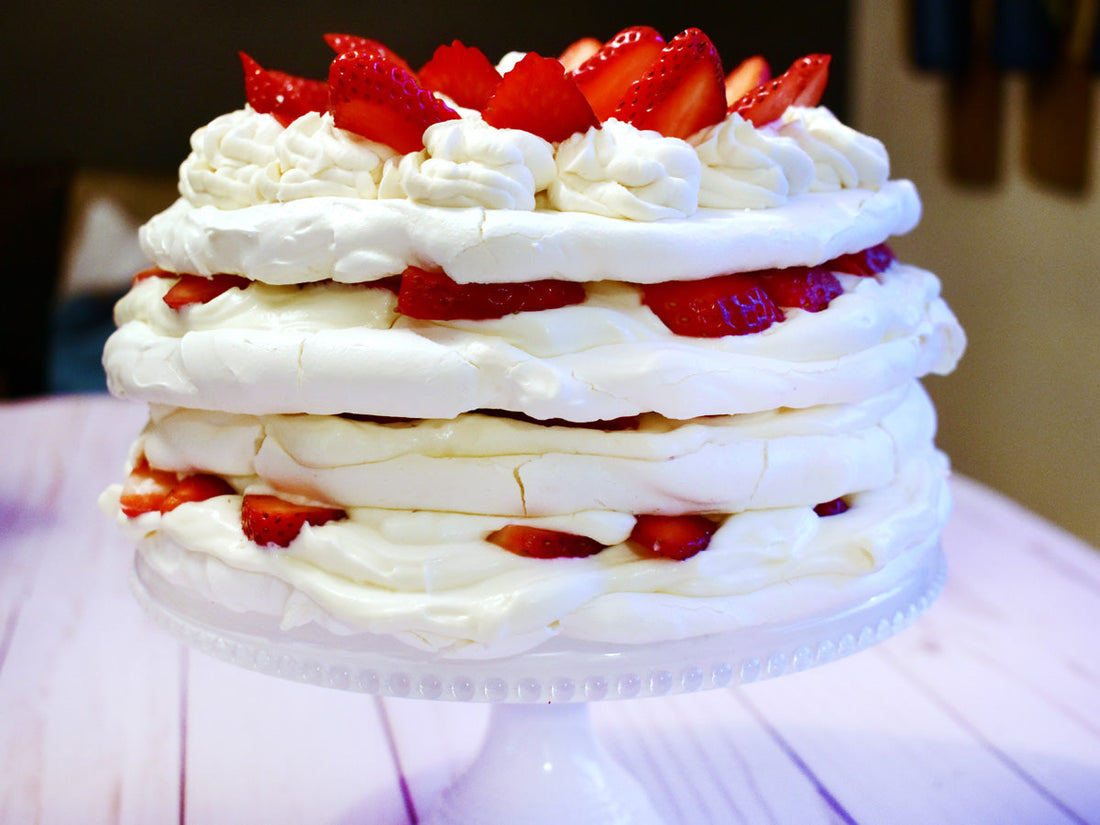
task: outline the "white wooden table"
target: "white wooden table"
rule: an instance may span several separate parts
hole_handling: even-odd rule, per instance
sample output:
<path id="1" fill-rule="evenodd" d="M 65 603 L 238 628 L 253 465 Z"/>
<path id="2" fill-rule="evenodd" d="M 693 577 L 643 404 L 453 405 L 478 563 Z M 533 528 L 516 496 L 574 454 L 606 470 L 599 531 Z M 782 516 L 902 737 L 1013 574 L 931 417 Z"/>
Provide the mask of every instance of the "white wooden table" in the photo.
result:
<path id="1" fill-rule="evenodd" d="M 0 824 L 96 823 L 415 823 L 476 752 L 487 721 L 488 705 L 383 698 L 299 684 L 237 668 L 182 647 L 144 615 L 128 591 L 132 549 L 95 505 L 99 490 L 118 478 L 128 444 L 144 421 L 144 408 L 103 397 L 78 397 L 0 405 Z M 593 726 L 611 754 L 642 782 L 668 823 L 847 823 L 895 825 L 942 823 L 1100 823 L 1100 553 L 975 482 L 956 480 L 957 510 L 944 541 L 951 569 L 945 593 L 925 617 L 883 644 L 830 665 L 751 685 L 655 699 L 594 703 Z"/>

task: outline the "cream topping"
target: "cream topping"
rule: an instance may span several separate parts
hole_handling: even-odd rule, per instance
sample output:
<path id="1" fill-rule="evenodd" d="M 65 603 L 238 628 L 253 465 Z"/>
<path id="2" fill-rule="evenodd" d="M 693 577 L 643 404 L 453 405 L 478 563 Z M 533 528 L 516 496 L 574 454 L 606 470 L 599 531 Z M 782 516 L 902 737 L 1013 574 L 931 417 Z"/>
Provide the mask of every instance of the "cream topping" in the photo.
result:
<path id="1" fill-rule="evenodd" d="M 920 218 L 920 200 L 909 181 L 890 181 L 877 192 L 860 189 L 798 195 L 775 209 L 733 211 L 702 208 L 689 218 L 641 222 L 573 212 L 439 208 L 398 200 L 369 200 L 323 197 L 231 210 L 192 206 L 183 199 L 145 224 L 139 233 L 143 249 L 155 264 L 170 271 L 208 275 L 225 271 L 268 283 L 290 284 L 329 279 L 345 282 L 372 280 L 399 273 L 411 265 L 440 268 L 459 282 L 522 282 L 545 277 L 579 281 L 619 280 L 640 283 L 695 279 L 731 272 L 820 263 L 841 254 L 858 251 L 913 229 Z"/>
<path id="2" fill-rule="evenodd" d="M 180 169 L 180 195 L 193 206 L 209 205 L 226 210 L 313 197 L 399 198 L 436 206 L 534 210 L 538 192 L 549 191 L 544 205 L 556 210 L 642 221 L 689 217 L 701 206 L 733 209 L 774 207 L 801 191 L 831 191 L 843 187 L 877 190 L 888 177 L 888 159 L 881 143 L 844 125 L 824 109 L 788 108 L 776 135 L 772 126 L 758 131 L 736 114 L 693 137 L 690 143 L 641 130 L 613 118 L 554 147 L 531 133 L 487 126 L 476 111 L 462 110 L 462 118 L 427 128 L 424 151 L 398 156 L 388 147 L 335 127 L 329 114 L 309 113 L 284 128 L 271 116 L 246 108 L 221 116 L 192 134 L 192 151 Z M 388 170 L 382 182 L 383 162 Z"/>
<path id="3" fill-rule="evenodd" d="M 889 174 L 889 157 L 883 144 L 875 138 L 863 134 L 842 123 L 826 108 L 789 107 L 779 121 L 778 134 L 793 139 L 812 159 L 815 170 L 809 191 L 825 192 L 845 188 L 861 188 L 877 190 L 887 181 Z"/>
<path id="4" fill-rule="evenodd" d="M 555 158 L 558 174 L 549 184 L 549 204 L 556 210 L 588 213 L 638 221 L 651 221 L 669 218 L 684 218 L 694 214 L 698 206 L 700 161 L 690 145 L 679 139 L 664 137 L 657 132 L 641 131 L 616 119 L 610 119 L 584 133 L 575 134 L 558 145 Z"/>
<path id="5" fill-rule="evenodd" d="M 130 520 L 118 515 L 122 527 L 137 540 L 144 560 L 174 584 L 198 591 L 233 609 L 274 614 L 287 628 L 315 622 L 341 633 L 361 631 L 390 634 L 408 644 L 454 656 L 494 656 L 529 648 L 553 636 L 633 643 L 685 637 L 772 619 L 809 614 L 867 581 L 876 588 L 911 569 L 904 559 L 933 543 L 950 510 L 944 457 L 932 451 L 911 460 L 889 484 L 852 496 L 853 509 L 839 516 L 816 518 L 809 505 L 744 512 L 725 518 L 707 550 L 683 562 L 644 558 L 621 542 L 588 559 L 522 559 L 483 540 L 484 534 L 516 519 L 434 513 L 355 509 L 347 520 L 305 528 L 286 551 L 260 549 L 241 534 L 239 496 L 225 496 L 182 506 L 163 516 L 153 513 Z M 583 512 L 567 519 L 533 520 L 533 524 L 564 529 L 602 523 L 606 539 L 628 533 L 630 519 Z M 104 507 L 117 513 L 117 486 L 104 497 Z"/>
<path id="6" fill-rule="evenodd" d="M 699 206 L 727 209 L 760 209 L 781 206 L 789 197 L 806 192 L 814 181 L 815 166 L 809 155 L 792 139 L 756 129 L 753 125 L 736 114 L 731 114 L 722 122 L 699 132 L 691 138 L 702 164 L 699 197 Z"/>
<path id="7" fill-rule="evenodd" d="M 284 129 L 274 117 L 260 114 L 249 108 L 219 116 L 193 133 L 190 140 L 191 152 L 180 167 L 179 188 L 182 197 L 193 206 L 214 206 L 220 209 L 234 209 L 263 203 L 265 199 L 260 190 L 265 168 L 276 161 L 274 143 Z"/>
<path id="8" fill-rule="evenodd" d="M 210 469 L 235 478 L 240 488 L 259 486 L 339 506 L 517 516 L 563 516 L 595 509 L 633 513 L 736 512 L 822 502 L 889 483 L 899 464 L 928 449 L 936 426 L 932 405 L 916 381 L 858 404 L 707 418 L 683 423 L 646 415 L 636 430 L 609 431 L 537 424 L 475 413 L 453 419 L 394 424 L 321 416 L 237 416 L 174 408 L 157 408 L 137 447 L 155 467 L 187 473 Z"/>
<path id="9" fill-rule="evenodd" d="M 473 117 L 452 120 L 432 125 L 424 133 L 425 150 L 398 158 L 387 165 L 379 195 L 383 198 L 407 198 L 415 202 L 441 207 L 481 207 L 487 209 L 507 209 L 530 210 L 535 209 L 535 195 L 547 187 L 555 174 L 553 149 L 550 143 L 528 132 L 512 129 L 496 129 Z"/>
<path id="10" fill-rule="evenodd" d="M 207 304 L 172 311 L 160 300 L 170 279 L 145 279 L 117 305 L 119 328 L 107 343 L 104 360 L 112 392 L 127 397 L 172 405 L 252 413 L 305 412 L 320 414 L 359 412 L 396 416 L 448 418 L 473 409 L 513 409 L 541 419 L 596 420 L 653 411 L 674 419 L 856 401 L 900 385 L 914 376 L 951 371 L 966 343 L 961 329 L 939 294 L 939 281 L 927 271 L 898 263 L 879 279 L 847 277 L 849 289 L 821 313 L 790 310 L 786 320 L 759 334 L 708 339 L 674 336 L 642 303 L 635 287 L 607 282 L 590 286 L 584 304 L 478 322 L 421 322 L 395 316 L 392 294 L 383 289 L 322 284 L 300 288 L 232 289 Z M 314 312 L 297 312 L 287 290 Z"/>

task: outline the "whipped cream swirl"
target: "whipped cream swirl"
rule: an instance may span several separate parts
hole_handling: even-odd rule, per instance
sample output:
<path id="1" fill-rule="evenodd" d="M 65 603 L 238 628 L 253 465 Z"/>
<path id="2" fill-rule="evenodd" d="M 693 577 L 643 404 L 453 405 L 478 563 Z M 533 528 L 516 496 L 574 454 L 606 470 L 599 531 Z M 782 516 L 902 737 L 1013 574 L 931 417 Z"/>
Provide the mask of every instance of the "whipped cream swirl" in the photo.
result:
<path id="1" fill-rule="evenodd" d="M 610 119 L 597 128 L 573 135 L 558 146 L 556 159 L 558 175 L 548 189 L 550 206 L 561 211 L 582 212 L 641 221 L 688 217 L 697 211 L 701 163 L 690 145 L 680 139 L 664 137 L 657 132 L 642 131 L 615 119 Z"/>
<path id="2" fill-rule="evenodd" d="M 735 112 L 720 123 L 699 132 L 691 138 L 702 164 L 699 198 L 699 206 L 726 209 L 761 209 L 781 206 L 791 197 L 807 191 L 813 182 L 815 172 L 814 161 L 792 138 L 774 135 L 757 129 Z"/>
<path id="3" fill-rule="evenodd" d="M 531 133 L 514 129 L 495 129 L 479 119 L 469 117 L 433 124 L 424 133 L 425 149 L 387 164 L 379 194 L 383 198 L 406 198 L 413 201 L 441 207 L 481 207 L 489 209 L 534 210 L 536 193 L 546 188 L 555 175 L 553 149 L 550 143 Z"/>
<path id="4" fill-rule="evenodd" d="M 778 134 L 793 139 L 813 160 L 815 171 L 809 192 L 825 192 L 845 188 L 861 188 L 877 192 L 889 178 L 889 156 L 884 146 L 879 140 L 861 133 L 842 123 L 826 108 L 789 107 L 780 119 Z"/>
<path id="5" fill-rule="evenodd" d="M 193 206 L 211 205 L 221 209 L 236 209 L 264 202 L 260 189 L 266 168 L 276 160 L 274 143 L 284 129 L 274 117 L 260 114 L 248 108 L 221 115 L 191 135 L 191 152 L 180 167 L 179 192 Z"/>

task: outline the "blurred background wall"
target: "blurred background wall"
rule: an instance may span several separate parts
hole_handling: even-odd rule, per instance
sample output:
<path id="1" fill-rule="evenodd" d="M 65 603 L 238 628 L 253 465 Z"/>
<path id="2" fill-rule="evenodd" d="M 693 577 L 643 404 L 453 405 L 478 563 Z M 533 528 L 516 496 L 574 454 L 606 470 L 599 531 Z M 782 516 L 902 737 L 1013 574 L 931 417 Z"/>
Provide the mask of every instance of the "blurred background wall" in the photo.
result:
<path id="1" fill-rule="evenodd" d="M 925 204 L 921 227 L 895 244 L 904 258 L 939 273 L 947 297 L 969 335 L 969 348 L 956 374 L 926 381 L 940 412 L 940 441 L 959 471 L 986 482 L 1100 546 L 1100 184 L 1096 176 L 1100 139 L 1090 112 L 1098 101 L 1095 74 L 1086 78 L 1077 101 L 1067 95 L 1053 112 L 1046 111 L 1046 98 L 1068 92 L 1069 86 L 1058 67 L 1034 70 L 999 69 L 977 89 L 955 89 L 971 99 L 952 102 L 950 72 L 918 70 L 913 61 L 913 27 L 906 4 L 863 1 L 852 4 L 852 121 L 857 127 L 881 138 L 890 150 L 893 174 L 916 181 Z M 1084 179 L 1076 187 L 1027 157 L 1037 130 L 1050 144 L 1040 148 L 1075 168 L 1070 130 L 1083 118 L 1086 136 Z M 981 119 L 965 133 L 952 136 L 952 122 L 977 112 Z M 967 139 L 974 141 L 969 151 L 992 152 L 988 169 L 965 155 Z M 952 140 L 963 143 L 955 148 L 956 163 L 970 164 L 971 181 L 951 169 Z M 1052 118 L 1053 135 L 1042 135 L 1038 118 Z"/>
<path id="2" fill-rule="evenodd" d="M 243 103 L 237 50 L 245 50 L 264 65 L 303 75 L 322 77 L 330 57 L 321 33 L 342 30 L 382 39 L 416 66 L 426 61 L 435 45 L 458 38 L 496 58 L 511 48 L 556 54 L 582 33 L 604 39 L 630 24 L 649 23 L 669 37 L 691 25 L 709 33 L 729 66 L 752 53 L 763 53 L 779 70 L 801 54 L 822 50 L 835 54 L 827 104 L 858 127 L 882 139 L 891 153 L 895 175 L 916 180 L 925 201 L 925 217 L 917 231 L 895 244 L 904 258 L 941 274 L 948 298 L 970 334 L 970 349 L 956 375 L 927 381 L 941 413 L 941 441 L 959 470 L 999 489 L 1100 545 L 1100 333 L 1097 325 L 1100 194 L 1092 176 L 1074 192 L 1037 179 L 1024 159 L 1026 125 L 1033 121 L 1026 73 L 1003 70 L 989 86 L 997 91 L 991 109 L 952 102 L 950 72 L 919 70 L 913 61 L 913 8 L 920 3 L 822 0 L 704 3 L 596 3 L 512 4 L 322 0 L 294 9 L 257 0 L 195 0 L 184 7 L 164 0 L 126 1 L 41 0 L 36 4 L 7 3 L 0 12 L 0 91 L 5 99 L 0 162 L 56 189 L 64 181 L 68 245 L 56 268 L 50 320 L 28 308 L 44 291 L 7 301 L 0 329 L 24 331 L 0 343 L 7 352 L 52 320 L 50 376 L 29 392 L 102 390 L 97 351 L 110 325 L 108 311 L 119 287 L 141 263 L 132 238 L 132 228 L 175 198 L 175 173 L 194 128 Z M 33 245 L 17 219 L 27 201 L 25 175 L 6 192 L 4 258 L 19 279 L 58 256 L 27 257 L 25 249 L 57 242 L 46 232 Z M 960 180 L 947 163 L 952 123 L 971 133 L 980 168 L 983 146 L 995 145 L 980 182 Z M 945 0 L 930 6 L 969 7 Z M 47 191 L 43 208 L 57 210 Z M 1092 156 L 1100 144 L 1089 132 Z"/>

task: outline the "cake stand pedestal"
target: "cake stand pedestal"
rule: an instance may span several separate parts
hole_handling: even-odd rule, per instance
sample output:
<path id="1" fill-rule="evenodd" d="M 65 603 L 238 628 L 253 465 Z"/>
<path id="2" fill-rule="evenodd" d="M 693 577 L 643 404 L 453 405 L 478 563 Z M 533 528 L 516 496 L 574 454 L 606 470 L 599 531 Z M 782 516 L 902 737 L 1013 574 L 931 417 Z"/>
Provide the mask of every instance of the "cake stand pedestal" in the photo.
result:
<path id="1" fill-rule="evenodd" d="M 424 825 L 662 825 L 639 783 L 606 754 L 592 732 L 587 705 L 590 701 L 663 696 L 756 681 L 831 662 L 882 641 L 911 623 L 940 594 L 946 577 L 946 563 L 938 545 L 928 545 L 905 577 L 888 587 L 853 588 L 851 598 L 820 613 L 785 622 L 756 625 L 691 639 L 642 645 L 608 645 L 557 639 L 525 653 L 498 659 L 451 659 L 413 649 L 392 639 L 368 635 L 338 636 L 313 626 L 281 631 L 272 617 L 236 613 L 172 586 L 137 556 L 133 580 L 134 593 L 147 612 L 182 642 L 230 663 L 280 677 L 316 685 L 394 697 L 492 703 L 488 733 L 476 760 L 444 793 Z"/>

